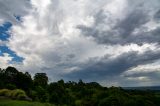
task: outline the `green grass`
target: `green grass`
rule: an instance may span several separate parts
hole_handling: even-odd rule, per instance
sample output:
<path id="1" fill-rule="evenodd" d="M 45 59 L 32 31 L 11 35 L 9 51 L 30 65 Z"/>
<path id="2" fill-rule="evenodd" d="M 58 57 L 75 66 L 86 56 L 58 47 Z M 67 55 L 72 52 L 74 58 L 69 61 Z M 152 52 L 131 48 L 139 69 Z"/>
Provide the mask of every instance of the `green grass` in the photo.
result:
<path id="1" fill-rule="evenodd" d="M 4 99 L 0 99 L 0 106 L 56 106 L 48 103 L 31 102 L 25 101 L 14 100 Z"/>

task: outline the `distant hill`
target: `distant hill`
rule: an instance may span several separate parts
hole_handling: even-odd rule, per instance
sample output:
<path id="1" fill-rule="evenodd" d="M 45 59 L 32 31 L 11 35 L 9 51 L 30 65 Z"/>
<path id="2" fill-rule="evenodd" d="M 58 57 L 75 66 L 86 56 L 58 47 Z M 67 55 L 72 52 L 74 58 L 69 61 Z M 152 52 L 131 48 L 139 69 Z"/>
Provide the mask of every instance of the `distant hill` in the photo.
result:
<path id="1" fill-rule="evenodd" d="M 149 90 L 160 91 L 160 86 L 143 86 L 141 87 L 122 87 L 123 89 L 128 90 Z"/>

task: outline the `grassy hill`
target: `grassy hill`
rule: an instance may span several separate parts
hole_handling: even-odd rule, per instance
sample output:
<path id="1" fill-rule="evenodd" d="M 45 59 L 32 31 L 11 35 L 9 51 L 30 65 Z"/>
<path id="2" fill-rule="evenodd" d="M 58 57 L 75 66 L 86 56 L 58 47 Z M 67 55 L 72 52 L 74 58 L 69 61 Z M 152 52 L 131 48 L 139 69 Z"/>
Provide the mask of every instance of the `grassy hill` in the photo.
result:
<path id="1" fill-rule="evenodd" d="M 31 102 L 25 101 L 14 100 L 6 99 L 2 99 L 1 97 L 0 102 L 0 106 L 56 106 L 48 103 Z"/>

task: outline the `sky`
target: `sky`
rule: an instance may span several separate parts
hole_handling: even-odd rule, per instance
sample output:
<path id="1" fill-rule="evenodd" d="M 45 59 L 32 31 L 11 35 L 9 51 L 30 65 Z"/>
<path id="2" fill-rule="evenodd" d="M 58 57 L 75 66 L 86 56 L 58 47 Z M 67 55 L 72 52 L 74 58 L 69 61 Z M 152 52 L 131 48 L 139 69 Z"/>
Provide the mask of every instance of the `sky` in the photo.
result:
<path id="1" fill-rule="evenodd" d="M 86 82 L 97 82 L 104 86 L 149 86 L 160 85 L 160 7 L 160 0 L 0 0 L 0 67 L 4 69 L 9 66 L 13 66 L 24 73 L 26 71 L 34 75 L 35 73 L 46 72 L 51 82 L 63 79 L 66 81 L 77 81 L 81 79 Z"/>

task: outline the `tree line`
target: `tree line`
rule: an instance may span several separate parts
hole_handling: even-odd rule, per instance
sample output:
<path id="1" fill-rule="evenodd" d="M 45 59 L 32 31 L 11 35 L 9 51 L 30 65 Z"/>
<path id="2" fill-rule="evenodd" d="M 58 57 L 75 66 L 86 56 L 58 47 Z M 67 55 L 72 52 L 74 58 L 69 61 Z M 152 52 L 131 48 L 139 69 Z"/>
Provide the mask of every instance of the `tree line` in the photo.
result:
<path id="1" fill-rule="evenodd" d="M 19 71 L 16 68 L 12 67 L 8 67 L 5 69 L 0 69 L 0 89 L 5 89 L 12 90 L 19 89 L 24 90 L 28 97 L 29 97 L 33 100 L 31 101 L 47 102 L 60 106 L 159 106 L 160 102 L 160 93 L 158 90 L 157 92 L 153 91 L 145 91 L 129 90 L 125 90 L 120 87 L 104 87 L 99 84 L 95 82 L 86 83 L 81 80 L 77 82 L 71 81 L 66 82 L 62 79 L 56 82 L 54 82 L 48 83 L 48 78 L 46 73 L 36 73 L 32 79 L 31 75 L 27 72 L 24 73 Z"/>

